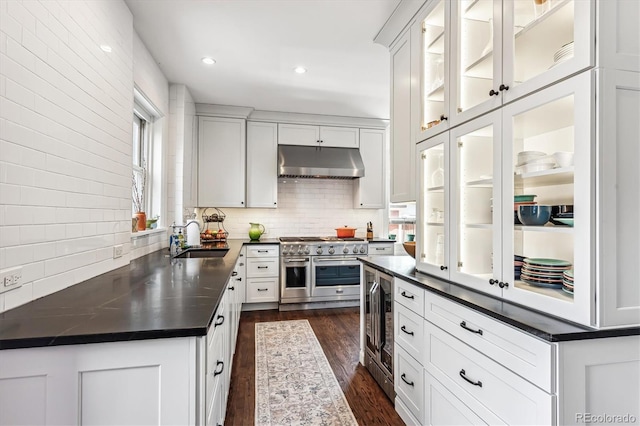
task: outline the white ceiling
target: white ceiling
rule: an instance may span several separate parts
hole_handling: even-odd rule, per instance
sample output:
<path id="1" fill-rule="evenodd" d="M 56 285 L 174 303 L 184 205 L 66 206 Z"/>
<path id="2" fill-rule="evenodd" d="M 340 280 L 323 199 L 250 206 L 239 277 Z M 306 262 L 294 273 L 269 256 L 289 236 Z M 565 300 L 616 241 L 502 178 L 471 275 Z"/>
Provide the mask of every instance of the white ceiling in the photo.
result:
<path id="1" fill-rule="evenodd" d="M 197 103 L 205 103 L 253 107 L 259 110 L 279 111 L 380 118 L 389 118 L 389 55 L 386 48 L 373 42 L 374 37 L 398 4 L 398 0 L 125 0 L 134 17 L 134 27 L 170 82 L 186 84 Z M 212 66 L 202 64 L 201 57 L 210 56 L 218 62 Z M 300 64 L 308 69 L 307 74 L 295 74 L 292 69 Z"/>

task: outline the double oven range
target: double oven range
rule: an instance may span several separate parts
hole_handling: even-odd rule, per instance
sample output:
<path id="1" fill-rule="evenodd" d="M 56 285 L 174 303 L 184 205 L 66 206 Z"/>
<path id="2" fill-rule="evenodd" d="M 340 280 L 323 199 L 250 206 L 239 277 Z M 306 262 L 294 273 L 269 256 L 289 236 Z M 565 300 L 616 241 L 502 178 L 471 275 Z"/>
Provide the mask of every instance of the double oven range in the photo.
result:
<path id="1" fill-rule="evenodd" d="M 310 237 L 280 237 L 280 254 L 281 279 L 280 304 L 295 303 L 343 301 L 354 300 L 360 300 L 360 263 L 355 256 L 366 256 L 368 252 L 368 243 L 362 238 Z"/>

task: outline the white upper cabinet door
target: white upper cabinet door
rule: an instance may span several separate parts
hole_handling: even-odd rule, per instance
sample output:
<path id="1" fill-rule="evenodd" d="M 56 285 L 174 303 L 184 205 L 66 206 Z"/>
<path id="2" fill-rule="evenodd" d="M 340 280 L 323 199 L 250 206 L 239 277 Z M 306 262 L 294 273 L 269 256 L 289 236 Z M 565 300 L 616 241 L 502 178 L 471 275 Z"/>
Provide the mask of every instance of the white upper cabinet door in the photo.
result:
<path id="1" fill-rule="evenodd" d="M 320 128 L 317 126 L 308 125 L 286 124 L 279 123 L 278 126 L 278 144 L 289 145 L 297 145 L 318 146 L 320 139 Z"/>
<path id="2" fill-rule="evenodd" d="M 609 1 L 603 1 L 597 2 L 599 27 L 601 29 L 598 35 L 598 50 L 597 67 L 603 67 L 615 69 L 640 72 L 640 28 L 637 24 L 640 20 L 640 2 L 633 0 L 615 1 L 615 6 Z"/>
<path id="3" fill-rule="evenodd" d="M 410 33 L 406 32 L 391 49 L 391 154 L 391 185 L 390 202 L 402 202 L 415 201 L 416 197 L 415 190 L 415 158 L 416 146 L 413 139 L 411 129 L 411 48 Z"/>
<path id="4" fill-rule="evenodd" d="M 380 209 L 385 207 L 385 170 L 384 166 L 385 138 L 385 130 L 364 129 L 360 129 L 360 153 L 362 157 L 365 169 L 365 176 L 356 180 L 355 197 L 354 208 L 371 208 Z"/>
<path id="5" fill-rule="evenodd" d="M 276 123 L 248 122 L 247 125 L 247 207 L 266 208 L 277 208 L 277 186 L 278 182 L 277 167 L 277 163 L 278 127 Z"/>
<path id="6" fill-rule="evenodd" d="M 350 148 L 358 148 L 360 144 L 360 134 L 358 128 L 340 127 L 332 127 L 320 126 L 320 146 Z"/>
<path id="7" fill-rule="evenodd" d="M 640 261 L 640 233 L 638 229 L 639 191 L 640 173 L 638 167 L 640 160 L 640 127 L 637 120 L 640 115 L 640 73 L 605 69 L 599 71 L 598 110 L 602 121 L 597 133 L 597 154 L 601 173 L 598 181 L 596 198 L 598 202 L 596 226 L 599 245 L 597 275 L 598 285 L 596 299 L 600 302 L 598 314 L 598 326 L 605 327 L 628 325 L 638 325 L 640 318 L 640 287 L 638 283 L 638 265 Z"/>
<path id="8" fill-rule="evenodd" d="M 199 117 L 199 129 L 198 194 L 198 207 L 245 207 L 245 175 L 246 123 L 244 119 L 208 117 Z"/>

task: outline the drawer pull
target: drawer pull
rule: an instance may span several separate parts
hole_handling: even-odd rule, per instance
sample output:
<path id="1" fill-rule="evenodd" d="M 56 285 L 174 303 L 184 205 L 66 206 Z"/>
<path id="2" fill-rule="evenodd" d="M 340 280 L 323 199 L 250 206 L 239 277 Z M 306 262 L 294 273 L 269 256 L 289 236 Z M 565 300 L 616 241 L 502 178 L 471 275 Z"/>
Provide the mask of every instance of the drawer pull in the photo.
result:
<path id="1" fill-rule="evenodd" d="M 232 274 L 232 276 L 237 276 L 238 274 L 238 272 L 237 271 L 233 271 Z"/>
<path id="2" fill-rule="evenodd" d="M 405 325 L 401 326 L 401 331 L 402 331 L 407 334 L 413 336 L 414 334 L 414 332 L 412 331 L 407 331 L 405 326 L 403 326 Z"/>
<path id="3" fill-rule="evenodd" d="M 216 369 L 213 373 L 214 376 L 216 376 L 222 373 L 224 369 L 224 363 L 221 361 L 217 361 L 216 365 Z M 218 366 L 220 366 L 220 368 L 218 371 Z"/>
<path id="4" fill-rule="evenodd" d="M 401 295 L 404 297 L 408 298 L 409 299 L 415 299 L 415 296 L 413 295 L 407 295 L 405 291 L 402 291 Z"/>
<path id="5" fill-rule="evenodd" d="M 480 381 L 475 382 L 470 379 L 467 377 L 464 369 L 461 369 L 459 373 L 460 377 L 462 377 L 464 380 L 473 385 L 476 386 L 482 387 L 482 382 Z"/>
<path id="6" fill-rule="evenodd" d="M 268 266 L 259 266 L 256 268 L 261 269 L 268 269 Z"/>
<path id="7" fill-rule="evenodd" d="M 382 248 L 377 247 L 374 249 L 378 251 L 385 250 L 386 250 L 386 248 Z"/>
<path id="8" fill-rule="evenodd" d="M 235 288 L 234 286 L 231 286 L 227 288 L 232 291 L 236 289 Z"/>
<path id="9" fill-rule="evenodd" d="M 268 288 L 258 288 L 257 290 L 260 292 L 267 291 L 268 291 Z"/>
<path id="10" fill-rule="evenodd" d="M 403 373 L 401 376 L 401 378 L 404 382 L 410 386 L 414 386 L 414 382 L 412 380 L 411 382 L 407 381 L 405 377 L 407 376 Z"/>
<path id="11" fill-rule="evenodd" d="M 466 321 L 462 321 L 460 324 L 461 327 L 466 330 L 476 334 L 483 335 L 483 330 L 481 329 L 475 330 L 471 328 L 470 328 L 466 325 Z"/>
<path id="12" fill-rule="evenodd" d="M 344 290 L 343 290 L 339 289 L 341 290 L 336 290 L 336 293 L 339 294 L 343 294 L 344 292 Z"/>
<path id="13" fill-rule="evenodd" d="M 216 320 L 214 324 L 214 328 L 216 328 L 218 326 L 223 324 L 224 322 L 224 316 L 220 315 L 219 315 Z"/>
<path id="14" fill-rule="evenodd" d="M 269 250 L 257 250 L 258 253 L 269 253 Z"/>

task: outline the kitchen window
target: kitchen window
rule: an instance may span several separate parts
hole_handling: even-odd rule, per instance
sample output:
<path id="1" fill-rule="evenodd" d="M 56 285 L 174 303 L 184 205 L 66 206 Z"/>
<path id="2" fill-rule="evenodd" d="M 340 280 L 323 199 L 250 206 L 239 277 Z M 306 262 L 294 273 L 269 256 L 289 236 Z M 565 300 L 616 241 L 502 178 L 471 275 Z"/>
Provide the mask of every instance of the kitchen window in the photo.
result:
<path id="1" fill-rule="evenodd" d="M 138 188 L 145 188 L 141 208 L 147 215 L 147 219 L 160 216 L 161 196 L 160 190 L 161 186 L 161 126 L 156 126 L 157 120 L 162 116 L 145 97 L 141 92 L 135 89 L 134 94 L 133 123 L 132 128 L 132 162 L 133 178 L 137 184 Z M 138 211 L 132 197 L 132 213 Z"/>

